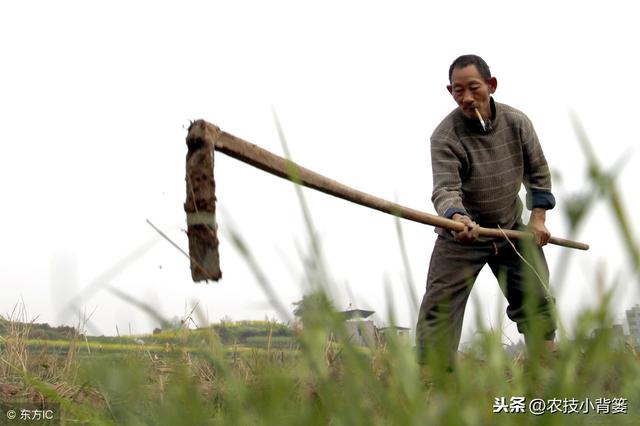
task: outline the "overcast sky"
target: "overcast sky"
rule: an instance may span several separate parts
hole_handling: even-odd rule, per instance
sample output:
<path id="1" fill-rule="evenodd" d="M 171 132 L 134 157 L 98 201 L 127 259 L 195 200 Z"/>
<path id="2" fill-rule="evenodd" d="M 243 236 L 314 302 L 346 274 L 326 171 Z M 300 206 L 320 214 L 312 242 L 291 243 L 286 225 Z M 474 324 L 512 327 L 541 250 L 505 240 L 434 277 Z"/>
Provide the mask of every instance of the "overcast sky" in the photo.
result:
<path id="1" fill-rule="evenodd" d="M 369 1 L 277 2 L 48 2 L 20 1 L 0 4 L 0 285 L 0 313 L 6 316 L 23 300 L 29 317 L 55 325 L 77 323 L 76 308 L 91 313 L 90 333 L 149 332 L 159 323 L 106 289 L 111 286 L 151 305 L 167 318 L 187 314 L 197 302 L 202 313 L 200 320 L 286 318 L 279 316 L 225 234 L 232 225 L 241 232 L 287 308 L 303 295 L 301 254 L 308 242 L 293 185 L 217 153 L 216 170 L 223 278 L 219 283 L 191 283 L 188 261 L 145 222 L 147 218 L 185 249 L 185 135 L 189 120 L 203 118 L 233 134 L 282 155 L 272 111 L 278 114 L 294 161 L 345 184 L 417 209 L 432 213 L 429 135 L 442 118 L 456 106 L 445 88 L 449 63 L 460 54 L 475 53 L 484 57 L 499 81 L 495 99 L 523 110 L 533 121 L 552 170 L 558 207 L 548 214 L 548 225 L 554 236 L 568 236 L 562 209 L 567 195 L 586 188 L 585 161 L 568 115 L 571 110 L 580 118 L 604 167 L 611 167 L 622 156 L 628 161 L 618 180 L 628 211 L 639 211 L 638 103 L 640 88 L 637 82 L 639 30 L 631 2 L 472 1 L 390 2 Z M 306 196 L 335 285 L 332 296 L 338 309 L 352 305 L 377 311 L 378 324 L 388 324 L 388 305 L 393 307 L 399 326 L 415 326 L 393 217 L 305 189 Z M 580 310 L 599 302 L 597 271 L 602 270 L 606 287 L 619 280 L 614 305 L 617 315 L 638 302 L 638 280 L 631 276 L 619 232 L 605 203 L 599 203 L 576 238 L 592 245 L 590 252 L 574 252 L 565 282 L 552 282 L 564 323 L 569 324 Z M 488 268 L 480 276 L 473 293 L 480 310 L 471 302 L 466 313 L 464 341 L 476 331 L 475 316 L 494 328 L 502 317 L 507 337 L 517 339 L 516 326 L 504 318 L 505 303 Z M 415 294 L 421 300 L 435 234 L 429 226 L 402 222 Z M 559 270 L 561 247 L 546 248 L 552 275 Z"/>

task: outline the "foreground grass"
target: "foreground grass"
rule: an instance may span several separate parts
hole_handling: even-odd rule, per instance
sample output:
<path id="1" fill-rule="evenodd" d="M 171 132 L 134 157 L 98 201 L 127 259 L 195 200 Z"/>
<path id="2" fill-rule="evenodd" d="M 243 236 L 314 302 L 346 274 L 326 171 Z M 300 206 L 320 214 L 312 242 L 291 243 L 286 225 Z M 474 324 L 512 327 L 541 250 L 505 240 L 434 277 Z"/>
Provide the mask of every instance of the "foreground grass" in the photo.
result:
<path id="1" fill-rule="evenodd" d="M 220 344 L 214 332 L 199 348 L 179 347 L 169 353 L 149 348 L 77 357 L 70 367 L 63 356 L 48 359 L 49 369 L 42 369 L 45 352 L 33 353 L 22 371 L 19 367 L 5 369 L 0 394 L 3 408 L 27 406 L 52 407 L 62 425 L 83 421 L 89 424 L 190 424 L 368 424 L 504 425 L 537 424 L 637 424 L 640 418 L 639 407 L 634 404 L 640 400 L 640 360 L 631 347 L 610 348 L 611 341 L 602 336 L 595 340 L 578 330 L 576 339 L 564 344 L 558 357 L 546 360 L 508 357 L 497 335 L 485 334 L 474 348 L 477 355 L 461 354 L 454 372 L 421 373 L 414 356 L 414 351 L 407 341 L 394 339 L 371 348 L 329 342 L 328 328 L 316 327 L 299 335 L 301 350 L 291 351 L 228 347 Z M 546 408 L 541 415 L 532 415 L 529 404 L 535 399 L 544 401 Z M 519 400 L 524 402 L 524 412 L 519 414 Z M 590 317 L 594 321 L 603 314 L 595 312 Z M 2 357 L 6 366 L 6 345 Z"/>

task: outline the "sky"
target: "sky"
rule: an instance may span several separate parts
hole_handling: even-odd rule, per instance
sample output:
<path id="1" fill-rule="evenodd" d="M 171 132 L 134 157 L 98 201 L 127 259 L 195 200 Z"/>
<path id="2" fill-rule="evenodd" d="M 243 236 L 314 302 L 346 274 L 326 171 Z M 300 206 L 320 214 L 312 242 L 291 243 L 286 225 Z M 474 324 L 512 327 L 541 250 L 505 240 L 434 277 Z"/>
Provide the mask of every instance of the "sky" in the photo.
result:
<path id="1" fill-rule="evenodd" d="M 278 115 L 293 161 L 345 184 L 432 214 L 429 135 L 455 105 L 446 89 L 448 65 L 460 54 L 477 53 L 488 62 L 499 83 L 494 98 L 524 111 L 533 122 L 551 168 L 558 207 L 548 213 L 547 225 L 554 236 L 567 237 L 568 227 L 562 208 L 568 196 L 588 190 L 586 163 L 568 114 L 574 113 L 582 123 L 604 168 L 611 168 L 621 159 L 627 161 L 617 180 L 628 213 L 640 210 L 635 182 L 640 178 L 636 125 L 640 89 L 634 73 L 640 66 L 636 43 L 640 36 L 631 2 L 433 1 L 429 2 L 333 1 L 134 2 L 36 1 L 0 3 L 0 257 L 0 315 L 11 316 L 17 306 L 24 306 L 26 318 L 55 325 L 82 325 L 90 334 L 149 333 L 160 323 L 119 293 L 146 304 L 168 319 L 193 314 L 195 325 L 227 319 L 292 319 L 277 311 L 228 237 L 233 228 L 243 236 L 286 309 L 305 294 L 303 262 L 309 243 L 294 185 L 218 153 L 215 158 L 222 281 L 207 284 L 191 282 L 188 260 L 149 226 L 148 219 L 185 250 L 185 136 L 190 120 L 203 118 L 230 133 L 282 156 L 283 150 L 273 115 Z M 435 234 L 429 226 L 403 221 L 401 225 L 411 270 L 404 269 L 394 217 L 309 190 L 303 190 L 332 279 L 331 296 L 337 308 L 357 307 L 376 311 L 377 325 L 389 325 L 392 310 L 397 326 L 415 326 L 415 299 L 421 300 Z M 601 302 L 602 292 L 616 285 L 612 305 L 617 318 L 639 301 L 639 280 L 631 272 L 619 231 L 606 202 L 599 202 L 574 238 L 592 245 L 588 252 L 572 251 L 569 261 L 561 254 L 569 249 L 549 246 L 546 250 L 562 322 L 569 327 L 580 312 Z M 505 303 L 488 268 L 480 274 L 466 312 L 463 341 L 468 341 L 480 327 L 503 327 L 506 341 L 519 339 L 515 325 L 504 317 Z M 564 264 L 569 270 L 561 283 L 553 280 Z"/>

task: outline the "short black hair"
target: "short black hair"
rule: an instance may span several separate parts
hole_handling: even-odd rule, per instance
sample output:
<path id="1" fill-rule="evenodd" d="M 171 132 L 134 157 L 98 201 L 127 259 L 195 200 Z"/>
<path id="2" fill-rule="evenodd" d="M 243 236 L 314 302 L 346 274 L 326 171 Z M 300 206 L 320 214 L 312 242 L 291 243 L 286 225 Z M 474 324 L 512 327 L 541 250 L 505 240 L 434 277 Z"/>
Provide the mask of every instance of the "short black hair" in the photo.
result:
<path id="1" fill-rule="evenodd" d="M 463 55 L 454 60 L 449 69 L 449 82 L 451 83 L 452 74 L 454 69 L 458 69 L 463 68 L 470 65 L 475 65 L 478 70 L 480 74 L 483 78 L 487 79 L 491 78 L 491 74 L 490 69 L 486 62 L 479 56 L 471 54 L 466 54 L 468 55 Z"/>

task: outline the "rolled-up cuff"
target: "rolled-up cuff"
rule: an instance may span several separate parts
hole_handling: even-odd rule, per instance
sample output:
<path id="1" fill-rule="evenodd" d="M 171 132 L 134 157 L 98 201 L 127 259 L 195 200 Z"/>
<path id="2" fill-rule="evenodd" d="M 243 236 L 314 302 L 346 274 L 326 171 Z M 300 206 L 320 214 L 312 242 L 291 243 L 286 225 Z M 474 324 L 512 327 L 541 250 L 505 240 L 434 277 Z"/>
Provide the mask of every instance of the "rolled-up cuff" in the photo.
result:
<path id="1" fill-rule="evenodd" d="M 444 217 L 451 219 L 453 215 L 457 213 L 468 216 L 467 212 L 463 209 L 459 208 L 452 208 L 454 207 L 447 209 L 444 214 Z"/>
<path id="2" fill-rule="evenodd" d="M 544 190 L 535 189 L 531 189 L 527 195 L 527 207 L 530 211 L 535 208 L 542 208 L 546 210 L 554 208 L 556 203 L 555 198 L 551 192 Z"/>

